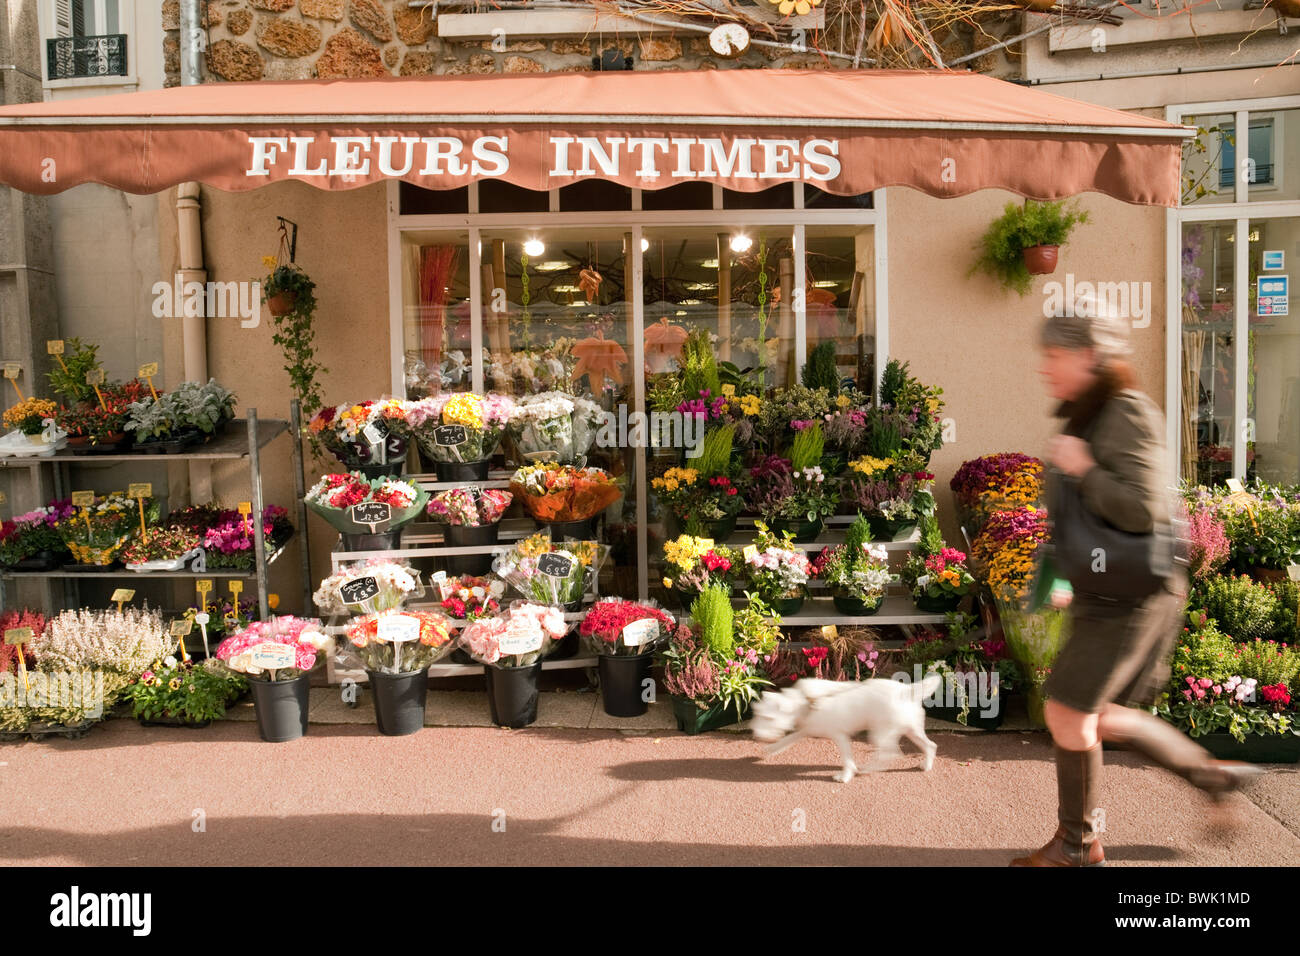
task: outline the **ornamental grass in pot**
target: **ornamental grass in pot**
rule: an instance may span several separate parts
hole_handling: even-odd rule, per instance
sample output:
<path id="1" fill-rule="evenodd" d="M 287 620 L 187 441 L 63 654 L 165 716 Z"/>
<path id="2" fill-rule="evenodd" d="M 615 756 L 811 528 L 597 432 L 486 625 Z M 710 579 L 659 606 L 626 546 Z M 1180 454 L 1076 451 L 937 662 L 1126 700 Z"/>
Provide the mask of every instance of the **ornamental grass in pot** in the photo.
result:
<path id="1" fill-rule="evenodd" d="M 671 467 L 650 482 L 657 498 L 670 510 L 681 532 L 722 542 L 734 532 L 737 517 L 746 503 L 736 482 L 736 468 L 732 457 L 737 427 L 729 424 L 711 428 L 705 432 L 698 456 L 684 465 Z"/>
<path id="2" fill-rule="evenodd" d="M 450 623 L 444 616 L 426 611 L 392 609 L 355 618 L 346 627 L 351 652 L 362 659 L 373 696 L 377 727 L 381 734 L 392 736 L 410 735 L 423 728 L 427 695 L 429 667 L 448 654 L 454 647 Z"/>
<path id="3" fill-rule="evenodd" d="M 606 598 L 597 602 L 589 609 L 577 631 L 589 649 L 597 655 L 602 704 L 607 714 L 618 717 L 634 717 L 645 713 L 649 702 L 655 699 L 651 671 L 657 649 L 666 641 L 674 626 L 673 618 L 665 611 L 650 603 L 628 601 L 620 598 Z"/>
<path id="4" fill-rule="evenodd" d="M 515 601 L 503 616 L 481 620 L 469 625 L 460 634 L 460 643 L 473 659 L 484 665 L 491 718 L 498 726 L 519 728 L 532 724 L 537 718 L 538 690 L 537 683 L 543 659 L 556 642 L 570 629 L 559 607 L 533 602 Z"/>
<path id="5" fill-rule="evenodd" d="M 217 658 L 233 670 L 247 677 L 255 705 L 259 732 L 263 740 L 276 743 L 294 740 L 306 734 L 308 727 L 310 673 L 317 661 L 319 653 L 333 641 L 322 631 L 320 621 L 282 615 L 265 622 L 255 622 L 221 642 L 216 651 Z"/>

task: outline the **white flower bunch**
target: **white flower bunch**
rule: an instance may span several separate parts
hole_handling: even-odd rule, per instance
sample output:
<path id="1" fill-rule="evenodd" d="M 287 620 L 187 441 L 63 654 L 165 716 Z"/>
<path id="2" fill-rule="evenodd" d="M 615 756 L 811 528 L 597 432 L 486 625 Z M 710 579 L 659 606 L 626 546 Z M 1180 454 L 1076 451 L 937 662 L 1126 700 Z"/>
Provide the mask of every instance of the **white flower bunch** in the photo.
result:
<path id="1" fill-rule="evenodd" d="M 157 611 L 125 607 L 122 612 L 84 609 L 64 611 L 49 622 L 44 632 L 29 645 L 40 669 L 44 671 L 102 669 L 134 676 L 171 653 L 175 644 Z"/>
<path id="2" fill-rule="evenodd" d="M 367 611 L 379 612 L 399 607 L 418 587 L 418 575 L 410 566 L 379 558 L 343 565 L 338 571 L 324 579 L 313 596 L 313 600 L 323 615 L 342 615 Z M 348 582 L 363 577 L 374 577 L 380 592 L 367 602 L 367 607 L 344 604 L 340 588 Z"/>

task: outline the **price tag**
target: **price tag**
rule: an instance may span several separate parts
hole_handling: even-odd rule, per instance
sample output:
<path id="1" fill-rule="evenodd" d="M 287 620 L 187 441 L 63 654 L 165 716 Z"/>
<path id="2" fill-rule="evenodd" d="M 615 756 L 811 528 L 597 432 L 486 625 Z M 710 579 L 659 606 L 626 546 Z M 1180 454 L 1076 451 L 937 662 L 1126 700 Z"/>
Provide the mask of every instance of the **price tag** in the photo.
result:
<path id="1" fill-rule="evenodd" d="M 1294 582 L 1300 583 L 1300 564 L 1289 564 L 1286 570 L 1288 574 L 1289 579 Z"/>
<path id="2" fill-rule="evenodd" d="M 419 640 L 420 620 L 414 616 L 403 614 L 392 614 L 379 618 L 377 626 L 377 640 L 388 643 L 403 643 Z"/>
<path id="3" fill-rule="evenodd" d="M 2 505 L 8 500 L 4 492 L 0 491 L 0 505 Z"/>
<path id="4" fill-rule="evenodd" d="M 71 497 L 71 501 L 74 506 L 82 508 L 92 507 L 95 502 L 95 493 L 92 491 L 77 491 L 72 493 Z"/>
<path id="5" fill-rule="evenodd" d="M 440 596 L 440 600 L 445 600 L 453 594 L 455 590 L 455 586 L 454 582 L 448 580 L 445 571 L 439 571 L 434 574 L 431 581 L 436 585 Z"/>
<path id="6" fill-rule="evenodd" d="M 748 562 L 757 557 L 758 552 L 756 546 L 751 544 L 746 546 L 743 550 L 742 554 L 745 561 Z"/>
<path id="7" fill-rule="evenodd" d="M 4 371 L 4 376 L 6 379 L 15 380 L 19 377 L 22 369 L 22 364 L 15 362 L 6 362 L 3 367 Z"/>
<path id="8" fill-rule="evenodd" d="M 211 618 L 209 614 L 203 611 L 197 612 L 194 617 L 194 621 L 204 628 L 210 622 Z"/>
<path id="9" fill-rule="evenodd" d="M 114 590 L 110 600 L 115 603 L 124 603 L 133 600 L 136 592 L 132 589 L 120 588 Z"/>
<path id="10" fill-rule="evenodd" d="M 232 579 L 229 583 L 229 590 L 235 599 L 235 603 L 237 604 L 239 595 L 244 588 L 244 584 L 242 580 L 236 579 Z"/>
<path id="11" fill-rule="evenodd" d="M 828 641 L 834 641 L 838 639 L 838 630 L 836 625 L 826 625 L 821 627 L 821 634 L 824 639 Z"/>
<path id="12" fill-rule="evenodd" d="M 379 588 L 376 578 L 371 575 L 352 579 L 340 586 L 340 594 L 344 604 L 360 604 L 375 597 L 379 594 Z"/>
<path id="13" fill-rule="evenodd" d="M 622 632 L 622 637 L 625 645 L 629 647 L 636 647 L 651 643 L 657 639 L 659 632 L 659 622 L 654 619 L 645 619 L 631 622 L 625 626 Z"/>
<path id="14" fill-rule="evenodd" d="M 715 545 L 714 539 L 708 538 L 700 538 L 700 546 L 707 550 L 712 550 Z"/>
<path id="15" fill-rule="evenodd" d="M 106 380 L 106 371 L 101 367 L 89 370 L 86 374 L 85 379 L 86 383 L 95 386 L 102 385 Z"/>
<path id="16" fill-rule="evenodd" d="M 147 498 L 152 497 L 152 487 L 151 483 L 131 483 L 128 487 L 128 497 L 135 498 Z"/>
<path id="17" fill-rule="evenodd" d="M 1238 478 L 1228 478 L 1225 483 L 1228 489 L 1234 493 L 1241 493 L 1245 491 L 1243 483 Z"/>
<path id="18" fill-rule="evenodd" d="M 550 552 L 539 557 L 537 566 L 540 573 L 547 576 L 558 578 L 566 578 L 572 573 L 574 560 L 570 555 L 558 552 Z"/>
<path id="19" fill-rule="evenodd" d="M 472 498 L 476 501 L 480 500 L 482 496 L 481 488 L 476 484 L 473 484 L 466 486 L 466 490 L 471 494 Z"/>
<path id="20" fill-rule="evenodd" d="M 384 502 L 365 502 L 351 506 L 351 518 L 355 523 L 368 525 L 373 530 L 376 525 L 391 521 L 391 506 Z"/>
<path id="21" fill-rule="evenodd" d="M 446 447 L 454 447 L 464 444 L 468 438 L 465 426 L 461 425 L 442 425 L 435 428 L 433 436 L 436 445 Z"/>
<path id="22" fill-rule="evenodd" d="M 159 373 L 159 366 L 157 362 L 152 362 L 140 366 L 138 372 L 138 377 L 147 379 Z"/>
<path id="23" fill-rule="evenodd" d="M 245 501 L 237 503 L 237 512 L 246 517 L 250 515 L 252 510 L 252 502 Z"/>
<path id="24" fill-rule="evenodd" d="M 33 628 L 27 627 L 22 627 L 20 628 L 12 628 L 4 630 L 4 643 L 7 645 L 20 645 L 28 642 L 32 640 L 34 636 Z"/>
<path id="25" fill-rule="evenodd" d="M 187 636 L 192 632 L 194 620 L 187 618 L 183 618 L 172 621 L 170 627 L 170 635 L 174 637 L 183 637 Z"/>
<path id="26" fill-rule="evenodd" d="M 539 650 L 542 644 L 543 637 L 540 628 L 530 628 L 525 634 L 513 634 L 508 630 L 500 637 L 499 646 L 502 655 L 517 655 Z"/>
<path id="27" fill-rule="evenodd" d="M 362 431 L 363 435 L 372 446 L 381 443 L 385 440 L 385 435 L 377 425 L 372 423 L 365 426 Z"/>
<path id="28" fill-rule="evenodd" d="M 57 339 L 53 340 L 47 340 L 47 354 L 55 356 L 62 356 L 65 351 L 65 345 L 64 340 Z"/>
<path id="29" fill-rule="evenodd" d="M 288 667 L 293 667 L 296 661 L 296 652 L 294 646 L 278 643 L 264 643 L 254 647 L 249 658 L 252 666 L 268 670 L 276 670 Z"/>
<path id="30" fill-rule="evenodd" d="M 196 591 L 201 594 L 212 592 L 214 583 L 212 579 L 200 579 L 195 582 Z"/>

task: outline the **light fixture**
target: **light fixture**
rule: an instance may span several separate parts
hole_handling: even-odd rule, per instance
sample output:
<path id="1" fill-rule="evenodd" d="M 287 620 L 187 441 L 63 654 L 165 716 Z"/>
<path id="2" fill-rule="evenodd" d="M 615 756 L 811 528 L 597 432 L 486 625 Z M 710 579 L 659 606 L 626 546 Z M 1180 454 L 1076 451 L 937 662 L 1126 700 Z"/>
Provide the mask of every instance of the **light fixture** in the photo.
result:
<path id="1" fill-rule="evenodd" d="M 687 284 L 686 288 L 691 291 L 709 291 L 717 288 L 717 284 L 708 282 L 692 282 Z"/>
<path id="2" fill-rule="evenodd" d="M 563 271 L 571 268 L 571 262 L 560 260 L 546 260 L 534 266 L 534 271 L 539 272 L 552 272 Z"/>
<path id="3" fill-rule="evenodd" d="M 743 234 L 734 234 L 730 240 L 730 247 L 733 252 L 740 253 L 746 252 L 752 247 L 753 239 Z"/>
<path id="4" fill-rule="evenodd" d="M 643 237 L 640 242 L 641 251 L 644 252 L 648 251 L 650 244 L 649 240 Z"/>
<path id="5" fill-rule="evenodd" d="M 566 293 L 578 292 L 583 291 L 578 285 L 558 285 L 552 287 L 552 291 Z"/>
<path id="6" fill-rule="evenodd" d="M 816 288 L 833 288 L 839 285 L 838 280 L 819 280 L 812 283 L 812 286 Z"/>
<path id="7" fill-rule="evenodd" d="M 703 300 L 694 299 L 684 299 L 678 304 L 690 306 L 701 305 Z"/>
<path id="8" fill-rule="evenodd" d="M 684 316 L 688 315 L 688 312 L 684 310 L 676 310 L 674 314 L 676 316 Z"/>
<path id="9" fill-rule="evenodd" d="M 704 269 L 717 269 L 719 266 L 719 262 L 717 258 L 712 258 L 710 259 L 702 260 L 700 264 Z"/>
<path id="10" fill-rule="evenodd" d="M 530 257 L 536 257 L 540 256 L 544 253 L 545 249 L 543 242 L 539 239 L 534 238 L 526 241 L 523 245 L 523 252 Z"/>

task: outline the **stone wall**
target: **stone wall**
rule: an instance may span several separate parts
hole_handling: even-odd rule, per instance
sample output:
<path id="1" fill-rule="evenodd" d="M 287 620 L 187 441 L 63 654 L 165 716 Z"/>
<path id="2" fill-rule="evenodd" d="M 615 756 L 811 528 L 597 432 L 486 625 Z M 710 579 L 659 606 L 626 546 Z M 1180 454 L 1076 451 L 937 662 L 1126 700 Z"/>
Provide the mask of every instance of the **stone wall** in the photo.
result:
<path id="1" fill-rule="evenodd" d="M 706 33 L 608 34 L 604 36 L 530 38 L 472 41 L 445 41 L 439 38 L 431 7 L 410 7 L 406 0 L 207 0 L 203 15 L 209 38 L 205 81 L 243 81 L 400 75 L 571 72 L 592 70 L 592 58 L 613 47 L 633 58 L 636 70 L 686 70 L 735 67 L 829 68 L 846 62 L 829 60 L 816 53 L 754 47 L 735 60 L 721 60 L 710 53 Z M 168 86 L 179 85 L 179 0 L 163 0 L 162 15 Z"/>

